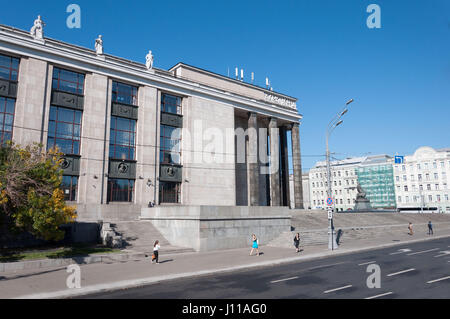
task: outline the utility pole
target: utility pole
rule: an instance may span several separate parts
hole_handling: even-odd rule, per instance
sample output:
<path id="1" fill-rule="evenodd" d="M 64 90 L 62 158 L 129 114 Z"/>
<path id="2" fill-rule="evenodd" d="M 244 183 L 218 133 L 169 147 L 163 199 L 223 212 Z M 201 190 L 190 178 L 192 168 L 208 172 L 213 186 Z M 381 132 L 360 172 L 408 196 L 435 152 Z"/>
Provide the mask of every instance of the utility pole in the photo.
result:
<path id="1" fill-rule="evenodd" d="M 327 190 L 328 197 L 327 202 L 328 208 L 329 230 L 328 232 L 329 236 L 329 249 L 334 250 L 338 248 L 336 241 L 336 234 L 334 230 L 333 218 L 333 214 L 335 211 L 335 200 L 332 195 L 331 174 L 330 152 L 329 147 L 329 138 L 334 129 L 343 123 L 341 119 L 348 111 L 348 106 L 355 100 L 351 99 L 346 104 L 343 110 L 337 114 L 329 124 L 327 128 L 326 135 L 326 156 L 327 176 L 328 192 Z"/>

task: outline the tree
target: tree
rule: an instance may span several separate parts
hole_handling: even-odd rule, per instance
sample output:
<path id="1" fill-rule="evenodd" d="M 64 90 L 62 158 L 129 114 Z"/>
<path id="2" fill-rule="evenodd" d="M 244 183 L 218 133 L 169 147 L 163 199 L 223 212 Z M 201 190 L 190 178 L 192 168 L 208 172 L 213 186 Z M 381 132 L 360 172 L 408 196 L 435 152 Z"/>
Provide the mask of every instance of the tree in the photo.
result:
<path id="1" fill-rule="evenodd" d="M 11 229 L 26 231 L 41 239 L 58 241 L 64 238 L 64 233 L 59 226 L 74 222 L 76 218 L 75 208 L 65 205 L 63 190 L 61 190 L 62 174 L 61 166 L 62 154 L 58 150 L 42 151 L 42 145 L 34 144 L 23 148 L 10 142 L 0 148 L 0 214 L 8 222 Z"/>

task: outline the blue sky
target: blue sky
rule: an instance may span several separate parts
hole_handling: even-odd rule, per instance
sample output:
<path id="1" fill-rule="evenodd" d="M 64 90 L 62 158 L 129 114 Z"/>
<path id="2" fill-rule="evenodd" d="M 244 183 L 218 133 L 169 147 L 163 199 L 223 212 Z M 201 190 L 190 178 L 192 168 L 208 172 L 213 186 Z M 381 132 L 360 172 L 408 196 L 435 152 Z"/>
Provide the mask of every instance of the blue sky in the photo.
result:
<path id="1" fill-rule="evenodd" d="M 418 147 L 426 145 L 437 148 L 450 147 L 450 0 L 415 1 L 411 0 L 346 0 L 234 1 L 175 1 L 114 1 L 96 0 L 42 1 L 10 1 L 3 4 L 4 10 L 0 11 L 0 23 L 29 30 L 36 16 L 41 13 L 46 24 L 45 36 L 92 48 L 96 37 L 102 33 L 106 53 L 141 62 L 150 48 L 155 54 L 155 67 L 167 69 L 180 61 L 225 75 L 237 66 L 246 70 L 246 75 L 255 72 L 256 84 L 264 85 L 266 75 L 271 78 L 273 89 L 299 98 L 299 109 L 304 118 L 301 130 L 303 162 L 304 170 L 310 169 L 325 151 L 325 128 L 330 120 L 351 97 L 355 99 L 343 125 L 333 133 L 331 150 L 336 158 L 384 153 L 389 154 L 412 154 Z M 81 6 L 82 29 L 66 28 L 66 8 L 71 2 Z M 367 16 L 366 8 L 373 2 L 381 7 L 381 29 L 369 29 L 366 24 Z"/>

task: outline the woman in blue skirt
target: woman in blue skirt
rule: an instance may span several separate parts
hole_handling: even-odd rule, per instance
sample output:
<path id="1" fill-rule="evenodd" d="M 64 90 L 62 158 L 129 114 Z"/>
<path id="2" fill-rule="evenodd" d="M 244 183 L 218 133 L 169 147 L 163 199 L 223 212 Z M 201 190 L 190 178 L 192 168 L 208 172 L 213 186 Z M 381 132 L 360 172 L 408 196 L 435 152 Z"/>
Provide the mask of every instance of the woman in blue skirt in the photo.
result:
<path id="1" fill-rule="evenodd" d="M 250 253 L 250 257 L 251 256 L 253 255 L 253 252 L 256 248 L 257 256 L 259 256 L 260 255 L 259 250 L 259 241 L 254 233 L 252 236 L 252 243 L 253 241 L 252 249 Z"/>

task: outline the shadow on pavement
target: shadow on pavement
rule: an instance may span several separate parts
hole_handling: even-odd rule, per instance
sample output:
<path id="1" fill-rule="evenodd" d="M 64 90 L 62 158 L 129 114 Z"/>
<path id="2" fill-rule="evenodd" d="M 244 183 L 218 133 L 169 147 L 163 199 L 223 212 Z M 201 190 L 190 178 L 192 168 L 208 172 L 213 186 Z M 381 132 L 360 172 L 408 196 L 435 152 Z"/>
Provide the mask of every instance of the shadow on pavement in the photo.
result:
<path id="1" fill-rule="evenodd" d="M 23 275 L 19 275 L 14 277 L 6 278 L 8 277 L 0 277 L 0 281 L 6 281 L 29 277 L 46 274 L 60 271 L 66 269 L 66 267 L 62 267 L 64 268 L 60 268 L 52 270 L 40 272 L 28 274 Z"/>

